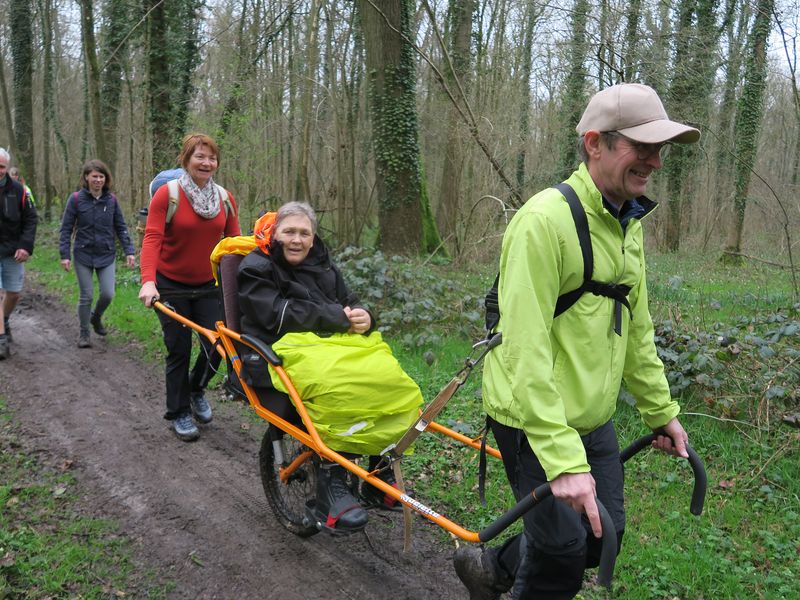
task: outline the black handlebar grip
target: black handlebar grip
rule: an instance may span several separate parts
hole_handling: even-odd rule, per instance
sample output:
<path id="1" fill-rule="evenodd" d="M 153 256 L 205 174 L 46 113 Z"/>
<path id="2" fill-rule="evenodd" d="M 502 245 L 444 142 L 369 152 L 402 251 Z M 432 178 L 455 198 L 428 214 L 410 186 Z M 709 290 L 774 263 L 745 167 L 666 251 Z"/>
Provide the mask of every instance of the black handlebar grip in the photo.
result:
<path id="1" fill-rule="evenodd" d="M 702 515 L 707 486 L 707 475 L 702 461 L 696 451 L 687 444 L 688 461 L 693 471 L 695 481 L 690 506 L 690 513 L 697 516 Z M 623 450 L 620 455 L 623 463 L 628 460 L 644 448 L 649 447 L 658 435 L 667 435 L 662 431 L 646 435 L 636 440 Z"/>
<path id="2" fill-rule="evenodd" d="M 241 337 L 242 342 L 244 342 L 249 345 L 258 352 L 271 364 L 275 366 L 282 366 L 282 360 L 272 348 L 272 347 L 258 338 L 244 333 Z"/>
<path id="3" fill-rule="evenodd" d="M 615 526 L 611 517 L 604 505 L 597 498 L 596 502 L 600 516 L 603 534 L 602 541 L 601 555 L 598 572 L 598 583 L 602 586 L 610 590 L 618 551 L 618 540 Z"/>
<path id="4" fill-rule="evenodd" d="M 492 540 L 513 523 L 553 493 L 548 482 L 539 486 L 505 513 L 478 534 L 480 542 L 484 543 Z M 617 553 L 617 536 L 615 527 L 609 513 L 598 499 L 597 504 L 600 515 L 603 532 L 603 537 L 598 579 L 598 583 L 610 589 Z"/>

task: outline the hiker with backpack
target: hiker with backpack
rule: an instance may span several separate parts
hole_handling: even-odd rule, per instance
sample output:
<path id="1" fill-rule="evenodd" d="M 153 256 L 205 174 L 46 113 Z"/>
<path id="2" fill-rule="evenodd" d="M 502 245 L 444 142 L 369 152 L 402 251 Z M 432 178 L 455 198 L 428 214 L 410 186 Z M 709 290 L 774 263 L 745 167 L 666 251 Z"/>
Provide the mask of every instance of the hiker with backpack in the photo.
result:
<path id="1" fill-rule="evenodd" d="M 184 137 L 178 160 L 185 172 L 180 178 L 171 181 L 157 189 L 150 203 L 140 261 L 142 285 L 138 297 L 149 308 L 156 299 L 168 302 L 178 312 L 203 327 L 212 328 L 222 313 L 209 259 L 212 251 L 221 238 L 240 234 L 236 205 L 232 194 L 212 181 L 220 162 L 220 149 L 213 139 L 203 133 L 191 133 Z M 201 339 L 201 349 L 190 372 L 192 331 L 170 317 L 158 312 L 167 351 L 165 375 L 166 383 L 166 418 L 179 439 L 189 441 L 197 439 L 200 434 L 194 420 L 207 425 L 212 419 L 212 410 L 204 392 L 221 359 L 205 338 Z"/>
<path id="2" fill-rule="evenodd" d="M 16 181 L 22 185 L 25 191 L 26 195 L 26 200 L 35 206 L 35 198 L 30 187 L 27 184 L 18 167 L 11 167 L 8 171 L 9 176 Z"/>
<path id="3" fill-rule="evenodd" d="M 79 183 L 80 189 L 68 196 L 61 224 L 59 248 L 62 268 L 67 271 L 74 267 L 80 290 L 78 305 L 79 329 L 78 348 L 91 348 L 90 325 L 97 335 L 104 336 L 108 333 L 102 321 L 102 316 L 111 303 L 115 293 L 115 236 L 119 241 L 125 255 L 126 264 L 130 268 L 135 267 L 135 253 L 121 207 L 115 195 L 111 192 L 112 176 L 107 166 L 101 160 L 91 159 L 83 165 Z M 99 296 L 93 310 L 93 276 L 96 272 L 99 288 Z"/>
<path id="4" fill-rule="evenodd" d="M 27 201 L 27 195 L 23 186 L 8 174 L 11 158 L 9 152 L 0 147 L 0 361 L 10 356 L 10 347 L 12 340 L 9 324 L 9 317 L 19 301 L 24 279 L 24 264 L 33 253 L 38 217 L 35 207 L 32 202 Z"/>
<path id="5" fill-rule="evenodd" d="M 497 548 L 460 547 L 454 557 L 455 570 L 473 599 L 495 599 L 513 588 L 513 598 L 572 599 L 581 588 L 585 568 L 598 565 L 602 531 L 596 499 L 601 501 L 612 517 L 620 544 L 624 533 L 623 470 L 612 418 L 623 378 L 646 425 L 660 434 L 652 445 L 672 455 L 687 457 L 688 436 L 678 420 L 680 406 L 672 399 L 663 366 L 656 352 L 653 326 L 648 307 L 641 221 L 657 206 L 643 195 L 652 174 L 662 166 L 662 155 L 669 143 L 696 143 L 701 135 L 697 129 L 670 120 L 655 90 L 641 84 L 621 84 L 604 89 L 591 98 L 577 127 L 582 164 L 562 185 L 537 193 L 515 214 L 504 235 L 500 260 L 498 330 L 503 340 L 484 360 L 483 403 L 512 489 L 519 500 L 547 481 L 554 494 L 524 516 L 524 532 Z"/>

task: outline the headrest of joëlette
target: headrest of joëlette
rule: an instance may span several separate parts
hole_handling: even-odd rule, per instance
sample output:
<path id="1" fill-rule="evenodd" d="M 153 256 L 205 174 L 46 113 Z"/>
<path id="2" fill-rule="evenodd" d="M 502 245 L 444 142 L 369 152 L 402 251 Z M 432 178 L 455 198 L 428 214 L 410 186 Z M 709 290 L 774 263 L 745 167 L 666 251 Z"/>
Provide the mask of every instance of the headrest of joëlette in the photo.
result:
<path id="1" fill-rule="evenodd" d="M 267 212 L 256 221 L 254 228 L 254 235 L 256 243 L 260 250 L 266 254 L 268 253 L 268 248 L 270 244 L 273 232 L 273 228 L 276 220 L 277 212 Z"/>

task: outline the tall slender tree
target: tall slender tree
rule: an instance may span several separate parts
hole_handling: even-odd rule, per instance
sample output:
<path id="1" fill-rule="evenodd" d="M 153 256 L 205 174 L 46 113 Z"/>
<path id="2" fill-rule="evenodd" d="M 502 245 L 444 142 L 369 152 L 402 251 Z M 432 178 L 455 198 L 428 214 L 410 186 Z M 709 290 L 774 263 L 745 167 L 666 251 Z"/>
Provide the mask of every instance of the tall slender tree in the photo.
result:
<path id="1" fill-rule="evenodd" d="M 745 214 L 754 161 L 756 154 L 763 113 L 764 92 L 766 84 L 767 64 L 767 51 L 774 7 L 774 0 L 758 0 L 754 19 L 748 42 L 748 51 L 745 58 L 745 66 L 743 90 L 737 105 L 735 127 L 736 149 L 735 186 L 733 205 L 734 210 L 724 251 L 726 259 L 738 261 L 741 248 Z"/>
<path id="2" fill-rule="evenodd" d="M 109 157 L 107 153 L 103 128 L 100 86 L 100 69 L 97 56 L 94 24 L 93 5 L 92 0 L 80 0 L 82 42 L 86 73 L 86 77 L 88 84 L 87 92 L 95 150 L 94 154 L 105 162 L 109 162 Z"/>
<path id="3" fill-rule="evenodd" d="M 565 179 L 574 170 L 576 161 L 575 127 L 579 121 L 586 102 L 587 71 L 585 65 L 588 50 L 587 31 L 587 24 L 589 13 L 589 0 L 575 0 L 571 24 L 571 39 L 569 47 L 568 72 L 561 97 L 561 119 L 559 137 L 559 162 L 557 179 Z"/>
<path id="4" fill-rule="evenodd" d="M 10 4 L 9 12 L 11 32 L 11 52 L 13 60 L 13 80 L 14 118 L 13 131 L 17 153 L 15 158 L 26 178 L 32 186 L 36 187 L 34 131 L 33 126 L 33 74 L 34 66 L 31 0 L 16 0 Z"/>
<path id="5" fill-rule="evenodd" d="M 457 222 L 460 211 L 463 156 L 459 125 L 461 121 L 455 106 L 448 105 L 446 120 L 447 124 L 442 171 L 437 218 L 439 229 L 443 236 L 451 241 L 456 254 L 460 251 L 457 230 Z M 449 48 L 445 56 L 449 56 L 449 65 L 444 68 L 451 89 L 459 90 L 455 97 L 463 107 L 467 99 L 462 96 L 469 88 L 472 61 L 471 44 L 472 23 L 476 5 L 475 0 L 449 0 Z"/>
<path id="6" fill-rule="evenodd" d="M 14 133 L 14 127 L 11 104 L 8 94 L 6 80 L 4 61 L 0 61 L 0 99 L 3 105 L 3 113 L 6 129 L 8 132 L 8 149 L 12 155 L 16 154 L 16 145 Z M 0 42 L 0 56 L 6 56 L 4 45 Z"/>
<path id="7" fill-rule="evenodd" d="M 103 6 L 104 18 L 101 39 L 100 57 L 101 107 L 101 117 L 103 137 L 107 162 L 112 172 L 116 172 L 116 167 L 118 152 L 118 126 L 125 60 L 128 54 L 128 40 L 133 26 L 129 0 L 107 0 Z"/>
<path id="8" fill-rule="evenodd" d="M 717 65 L 718 43 L 722 29 L 717 25 L 716 10 L 717 0 L 680 0 L 678 14 L 678 21 L 675 31 L 677 40 L 673 76 L 668 95 L 671 116 L 681 121 L 703 124 L 707 122 L 709 111 L 710 95 L 713 87 Z M 667 185 L 669 198 L 665 242 L 667 250 L 674 252 L 679 249 L 686 224 L 690 221 L 684 215 L 690 208 L 692 195 L 688 192 L 699 154 L 697 144 L 677 145 L 670 154 L 666 165 Z"/>
<path id="9" fill-rule="evenodd" d="M 534 3 L 529 3 L 526 10 L 524 24 L 522 49 L 523 53 L 520 82 L 521 92 L 520 97 L 519 124 L 520 149 L 517 154 L 516 167 L 516 182 L 518 194 L 522 195 L 526 180 L 526 151 L 527 143 L 530 132 L 530 118 L 532 99 L 532 92 L 533 42 L 535 27 L 541 13 Z"/>

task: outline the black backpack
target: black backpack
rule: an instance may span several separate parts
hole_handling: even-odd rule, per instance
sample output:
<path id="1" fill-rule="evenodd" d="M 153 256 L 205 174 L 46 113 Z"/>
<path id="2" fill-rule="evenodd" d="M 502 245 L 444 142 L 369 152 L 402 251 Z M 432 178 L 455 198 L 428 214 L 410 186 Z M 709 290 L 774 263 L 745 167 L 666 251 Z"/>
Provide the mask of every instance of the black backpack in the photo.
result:
<path id="1" fill-rule="evenodd" d="M 621 310 L 623 305 L 627 308 L 632 319 L 632 310 L 627 297 L 630 291 L 630 286 L 598 282 L 592 279 L 593 271 L 593 253 L 589 228 L 586 215 L 581 203 L 572 187 L 565 182 L 552 186 L 561 193 L 568 204 L 571 212 L 580 244 L 584 267 L 583 282 L 581 286 L 558 297 L 554 313 L 554 318 L 559 316 L 575 304 L 584 293 L 589 292 L 596 295 L 605 296 L 615 300 L 615 332 L 621 336 Z M 487 333 L 487 338 L 491 338 L 496 335 L 495 331 L 500 319 L 500 313 L 498 295 L 499 273 L 498 273 L 491 288 L 487 293 L 484 301 Z"/>

